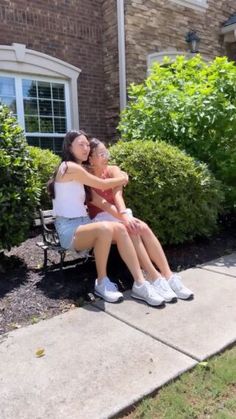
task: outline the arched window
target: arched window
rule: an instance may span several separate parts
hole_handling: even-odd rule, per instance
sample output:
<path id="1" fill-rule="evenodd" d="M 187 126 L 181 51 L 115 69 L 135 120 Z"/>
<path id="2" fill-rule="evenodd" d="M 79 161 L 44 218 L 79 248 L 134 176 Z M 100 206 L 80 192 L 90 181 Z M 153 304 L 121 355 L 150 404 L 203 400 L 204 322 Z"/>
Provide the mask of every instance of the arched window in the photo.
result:
<path id="1" fill-rule="evenodd" d="M 203 11 L 204 11 L 207 9 L 208 5 L 208 1 L 206 0 L 170 0 L 173 2 L 183 6 L 192 8 L 196 10 Z"/>
<path id="2" fill-rule="evenodd" d="M 149 71 L 151 67 L 154 62 L 163 63 L 164 57 L 166 57 L 170 58 L 171 62 L 175 60 L 177 56 L 185 56 L 186 58 L 190 58 L 194 57 L 195 54 L 190 52 L 182 51 L 178 51 L 174 48 L 169 48 L 165 50 L 160 52 L 156 52 L 148 55 L 147 60 L 147 69 L 149 73 Z M 206 56 L 202 56 L 202 57 L 205 61 L 209 61 L 209 58 Z"/>
<path id="3" fill-rule="evenodd" d="M 77 79 L 81 70 L 73 66 L 60 60 L 42 53 L 32 50 L 26 49 L 25 45 L 15 43 L 11 46 L 0 46 L 0 100 L 9 107 L 16 116 L 25 133 L 27 140 L 29 144 L 51 149 L 56 152 L 60 152 L 63 137 L 68 130 L 72 128 L 79 128 L 78 104 L 77 89 Z"/>

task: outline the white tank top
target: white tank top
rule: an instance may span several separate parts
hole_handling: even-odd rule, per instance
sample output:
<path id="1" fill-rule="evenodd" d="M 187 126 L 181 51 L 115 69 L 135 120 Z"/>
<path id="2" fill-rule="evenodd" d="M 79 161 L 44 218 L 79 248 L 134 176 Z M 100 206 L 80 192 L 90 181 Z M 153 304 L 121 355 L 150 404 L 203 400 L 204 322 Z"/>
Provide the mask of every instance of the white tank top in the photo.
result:
<path id="1" fill-rule="evenodd" d="M 70 181 L 68 182 L 55 182 L 54 186 L 55 188 L 55 199 L 53 199 L 53 212 L 54 216 L 60 216 L 68 218 L 74 218 L 78 217 L 87 216 L 87 209 L 84 203 L 85 201 L 85 192 L 84 185 L 77 181 Z"/>

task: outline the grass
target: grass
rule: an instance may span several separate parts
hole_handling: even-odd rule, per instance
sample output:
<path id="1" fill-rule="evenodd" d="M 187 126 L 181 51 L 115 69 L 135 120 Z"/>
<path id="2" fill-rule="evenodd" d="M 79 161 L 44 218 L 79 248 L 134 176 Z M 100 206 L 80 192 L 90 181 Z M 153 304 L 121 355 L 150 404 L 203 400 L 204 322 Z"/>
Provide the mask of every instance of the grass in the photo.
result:
<path id="1" fill-rule="evenodd" d="M 145 398 L 132 413 L 126 416 L 126 418 L 133 419 L 213 419 L 236 419 L 236 345 L 222 354 L 210 359 L 209 361 L 200 363 L 191 371 L 182 375 L 178 380 L 169 384 L 160 390 L 156 396 Z"/>

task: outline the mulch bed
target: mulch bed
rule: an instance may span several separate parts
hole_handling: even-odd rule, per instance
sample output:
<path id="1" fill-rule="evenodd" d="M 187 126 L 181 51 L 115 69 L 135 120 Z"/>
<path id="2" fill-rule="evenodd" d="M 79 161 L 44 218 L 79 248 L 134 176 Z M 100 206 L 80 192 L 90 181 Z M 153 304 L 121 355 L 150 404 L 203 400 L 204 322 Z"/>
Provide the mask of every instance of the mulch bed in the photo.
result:
<path id="1" fill-rule="evenodd" d="M 96 275 L 94 261 L 89 261 L 82 265 L 76 266 L 70 261 L 61 274 L 59 267 L 59 258 L 53 251 L 49 255 L 51 260 L 54 264 L 46 273 L 42 270 L 43 258 L 43 251 L 36 246 L 36 242 L 41 240 L 38 230 L 31 232 L 31 237 L 19 246 L 4 254 L 0 264 L 0 335 L 28 324 L 33 324 L 39 321 L 67 311 L 84 304 L 87 298 L 88 293 L 93 290 L 94 279 Z M 236 216 L 234 215 L 221 221 L 220 231 L 210 239 L 199 239 L 183 245 L 165 247 L 165 251 L 173 271 L 180 271 L 198 265 L 236 250 Z M 132 285 L 132 278 L 119 256 L 115 247 L 113 246 L 109 260 L 108 269 L 109 276 L 117 282 L 121 290 L 129 289 Z"/>

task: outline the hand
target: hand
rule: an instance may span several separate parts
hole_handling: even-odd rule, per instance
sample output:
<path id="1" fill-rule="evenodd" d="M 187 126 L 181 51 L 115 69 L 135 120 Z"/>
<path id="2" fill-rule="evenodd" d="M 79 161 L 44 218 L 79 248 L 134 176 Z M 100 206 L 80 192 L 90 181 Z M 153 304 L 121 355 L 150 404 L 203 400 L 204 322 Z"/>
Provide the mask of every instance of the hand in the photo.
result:
<path id="1" fill-rule="evenodd" d="M 130 234 L 135 234 L 133 235 L 139 234 L 139 225 L 138 220 L 132 217 L 132 218 L 124 214 L 123 218 L 123 222 L 127 229 Z"/>

